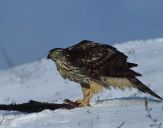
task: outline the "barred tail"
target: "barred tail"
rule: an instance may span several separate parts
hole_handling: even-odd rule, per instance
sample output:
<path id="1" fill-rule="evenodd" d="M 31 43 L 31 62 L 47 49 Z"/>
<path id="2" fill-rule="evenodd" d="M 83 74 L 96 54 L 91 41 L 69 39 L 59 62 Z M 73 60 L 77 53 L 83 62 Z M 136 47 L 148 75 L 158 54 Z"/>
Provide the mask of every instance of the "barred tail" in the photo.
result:
<path id="1" fill-rule="evenodd" d="M 129 79 L 133 84 L 134 88 L 136 88 L 142 92 L 147 93 L 148 93 L 153 96 L 159 99 L 163 100 L 163 98 L 158 95 L 145 85 L 139 80 L 136 78 L 129 78 Z"/>

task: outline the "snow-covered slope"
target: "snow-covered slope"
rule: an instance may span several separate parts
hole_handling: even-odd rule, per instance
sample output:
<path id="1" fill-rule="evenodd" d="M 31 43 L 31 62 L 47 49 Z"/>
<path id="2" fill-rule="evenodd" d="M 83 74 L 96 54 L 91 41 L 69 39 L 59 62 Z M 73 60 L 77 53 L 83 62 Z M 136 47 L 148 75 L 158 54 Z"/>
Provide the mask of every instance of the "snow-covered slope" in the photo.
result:
<path id="1" fill-rule="evenodd" d="M 147 113 L 145 110 L 144 99 L 139 97 L 147 96 L 151 99 L 154 98 L 147 94 L 140 94 L 135 90 L 127 90 L 123 91 L 117 90 L 111 89 L 113 90 L 105 90 L 103 93 L 99 94 L 92 99 L 92 106 L 85 108 L 79 108 L 72 110 L 60 110 L 54 111 L 46 110 L 40 113 L 26 114 L 22 113 L 1 111 L 0 114 L 0 127 L 21 128 L 46 128 L 44 127 L 53 128 L 74 128 L 78 127 L 85 128 L 114 128 L 118 127 L 122 124 L 122 127 L 129 128 L 150 127 L 150 124 L 154 124 L 153 123 L 150 118 L 146 117 Z M 36 100 L 50 102 L 63 102 L 63 99 L 68 98 L 74 100 L 78 99 L 82 97 L 80 86 L 76 83 L 66 80 L 61 77 L 57 71 L 55 66 L 52 61 L 44 59 L 30 64 L 28 64 L 19 66 L 8 70 L 0 71 L 0 103 L 3 104 L 3 103 L 8 104 L 13 102 L 20 103 L 26 102 L 31 99 Z M 121 51 L 125 53 L 129 56 L 129 61 L 134 62 L 139 64 L 140 67 L 133 69 L 143 74 L 143 77 L 139 78 L 153 90 L 161 96 L 163 96 L 163 79 L 162 81 L 163 73 L 163 56 L 163 38 L 151 40 L 142 41 L 132 41 L 121 44 L 113 45 Z M 152 107 L 151 115 L 155 118 L 159 120 L 155 123 L 163 122 L 163 103 L 158 103 L 154 100 L 149 100 L 149 107 Z M 96 103 L 97 99 L 102 101 Z M 105 99 L 113 99 L 111 100 L 103 100 Z"/>

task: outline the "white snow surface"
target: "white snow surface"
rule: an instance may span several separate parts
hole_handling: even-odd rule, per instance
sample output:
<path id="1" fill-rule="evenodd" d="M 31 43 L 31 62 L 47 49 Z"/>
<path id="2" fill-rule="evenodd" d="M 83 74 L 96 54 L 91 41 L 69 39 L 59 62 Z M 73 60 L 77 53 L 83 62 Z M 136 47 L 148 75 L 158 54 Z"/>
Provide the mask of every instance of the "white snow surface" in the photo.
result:
<path id="1" fill-rule="evenodd" d="M 47 110 L 37 113 L 27 114 L 13 111 L 9 112 L 5 111 L 0 111 L 0 128 L 70 128 L 118 128 L 122 127 L 127 128 L 149 128 L 154 123 L 151 119 L 147 117 L 147 112 L 145 109 L 144 96 L 148 97 L 149 108 L 152 108 L 151 112 L 152 118 L 157 119 L 156 124 L 163 123 L 163 102 L 157 102 L 154 97 L 147 94 L 140 93 L 136 90 L 131 90 L 127 89 L 124 91 L 112 89 L 111 90 L 107 90 L 95 96 L 94 97 L 91 102 L 92 106 L 83 108 L 78 108 L 71 110 L 66 110 L 60 109 L 55 111 Z M 11 69 L 5 70 L 0 71 L 0 104 L 21 103 L 27 102 L 32 99 L 33 100 L 55 103 L 62 103 L 65 98 L 73 100 L 77 99 L 82 98 L 82 93 L 79 84 L 68 80 L 65 80 L 61 77 L 52 61 L 45 59 L 40 60 L 32 63 L 19 66 Z M 121 44 L 115 44 L 114 47 L 128 55 L 129 62 L 133 62 L 139 64 L 139 66 L 133 69 L 144 76 L 138 78 L 141 80 L 154 91 L 158 94 L 163 97 L 163 38 L 158 39 L 148 40 L 131 41 Z M 163 125 L 159 126 L 163 128 Z"/>

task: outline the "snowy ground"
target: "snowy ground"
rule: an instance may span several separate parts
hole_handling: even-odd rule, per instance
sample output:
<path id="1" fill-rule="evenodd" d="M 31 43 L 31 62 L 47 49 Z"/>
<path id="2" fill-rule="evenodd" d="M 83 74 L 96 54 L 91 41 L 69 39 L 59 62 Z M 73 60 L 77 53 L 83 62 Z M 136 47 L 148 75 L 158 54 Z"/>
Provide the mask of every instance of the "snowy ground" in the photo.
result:
<path id="1" fill-rule="evenodd" d="M 12 128 L 72 128 L 115 128 L 119 127 L 130 128 L 149 128 L 151 124 L 156 124 L 163 123 L 163 103 L 153 99 L 150 95 L 144 94 L 140 94 L 135 90 L 130 90 L 122 91 L 111 89 L 113 90 L 107 90 L 100 94 L 94 97 L 91 102 L 93 106 L 85 108 L 77 108 L 73 110 L 58 110 L 54 111 L 46 110 L 39 113 L 27 114 L 15 112 L 0 111 L 0 128 L 5 128 L 3 127 Z M 9 104 L 13 102 L 20 103 L 27 102 L 31 99 L 41 101 L 62 103 L 64 98 L 68 98 L 74 100 L 81 98 L 82 96 L 81 90 L 79 85 L 73 82 L 63 79 L 56 70 L 56 69 L 52 61 L 44 59 L 33 63 L 20 66 L 16 67 L 12 69 L 4 70 L 0 71 L 0 104 Z M 134 62 L 139 64 L 140 67 L 133 69 L 143 74 L 143 77 L 140 77 L 140 79 L 159 95 L 163 97 L 163 79 L 162 81 L 163 73 L 163 56 L 163 38 L 159 39 L 143 41 L 131 41 L 126 43 L 113 45 L 121 51 L 125 53 L 129 56 L 129 61 Z M 148 97 L 149 108 L 152 108 L 151 112 L 152 119 L 147 117 L 148 112 L 145 109 L 144 98 L 139 98 L 144 96 Z M 153 118 L 159 121 L 152 121 Z M 97 99 L 101 101 L 96 102 Z"/>

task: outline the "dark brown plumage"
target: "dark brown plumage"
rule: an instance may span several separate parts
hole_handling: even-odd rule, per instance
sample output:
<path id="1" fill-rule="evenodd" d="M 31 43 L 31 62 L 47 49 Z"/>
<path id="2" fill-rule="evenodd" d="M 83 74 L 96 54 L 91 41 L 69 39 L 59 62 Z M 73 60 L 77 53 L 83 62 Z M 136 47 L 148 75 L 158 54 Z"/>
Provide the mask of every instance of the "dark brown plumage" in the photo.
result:
<path id="1" fill-rule="evenodd" d="M 133 63 L 127 62 L 127 56 L 113 47 L 109 45 L 97 43 L 96 43 L 92 41 L 84 40 L 73 46 L 63 49 L 59 48 L 55 49 L 52 49 L 49 53 L 48 58 L 49 58 L 55 61 L 58 70 L 62 76 L 76 82 L 80 83 L 83 91 L 84 97 L 80 103 L 85 105 L 82 106 L 87 106 L 89 103 L 89 101 L 93 94 L 100 91 L 102 87 L 107 88 L 111 86 L 115 87 L 116 88 L 125 89 L 126 87 L 133 88 L 131 87 L 136 88 L 141 91 L 147 93 L 148 93 L 160 99 L 163 99 L 155 93 L 136 78 L 137 76 L 141 76 L 142 75 L 130 69 L 139 65 Z M 87 99 L 86 101 L 87 97 L 89 97 L 88 100 Z M 84 93 L 88 92 L 88 94 Z"/>
<path id="2" fill-rule="evenodd" d="M 95 43 L 91 41 L 83 40 L 85 41 L 82 41 L 78 44 L 73 46 L 66 49 L 65 49 L 68 61 L 72 65 L 76 67 L 81 67 L 89 76 L 90 77 L 95 79 L 99 79 L 99 76 L 104 76 L 123 77 L 128 77 L 141 76 L 141 74 L 137 73 L 134 71 L 129 68 L 131 68 L 137 66 L 137 64 L 127 62 L 127 56 L 120 52 L 115 48 L 111 46 L 103 44 Z"/>

